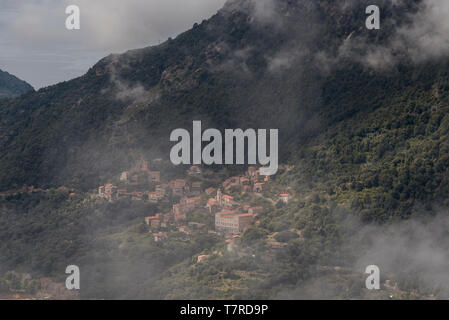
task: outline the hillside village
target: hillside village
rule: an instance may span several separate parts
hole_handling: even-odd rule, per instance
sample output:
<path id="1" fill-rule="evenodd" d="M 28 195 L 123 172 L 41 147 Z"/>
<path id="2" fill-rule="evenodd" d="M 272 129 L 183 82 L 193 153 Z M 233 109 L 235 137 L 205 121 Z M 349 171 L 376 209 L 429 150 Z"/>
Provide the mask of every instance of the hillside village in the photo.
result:
<path id="1" fill-rule="evenodd" d="M 162 241 L 168 238 L 168 231 L 178 231 L 188 235 L 199 233 L 214 233 L 224 238 L 231 246 L 240 240 L 240 235 L 252 224 L 258 224 L 258 215 L 264 210 L 263 206 L 236 201 L 232 195 L 255 194 L 262 198 L 262 192 L 269 188 L 270 176 L 260 176 L 260 170 L 251 165 L 244 174 L 227 178 L 220 185 L 204 188 L 203 170 L 197 166 L 191 166 L 186 173 L 186 177 L 166 181 L 159 170 L 152 170 L 149 161 L 139 160 L 132 168 L 121 173 L 118 185 L 108 184 L 99 187 L 96 197 L 110 202 L 114 202 L 123 199 L 167 205 L 172 209 L 168 212 L 162 212 L 144 218 L 144 223 L 149 227 L 149 232 L 153 234 L 155 241 Z M 213 224 L 194 222 L 189 218 L 190 214 L 199 211 L 212 219 Z M 278 200 L 285 203 L 289 202 L 290 194 L 280 194 Z M 162 159 L 155 159 L 151 162 L 156 168 L 161 164 Z"/>

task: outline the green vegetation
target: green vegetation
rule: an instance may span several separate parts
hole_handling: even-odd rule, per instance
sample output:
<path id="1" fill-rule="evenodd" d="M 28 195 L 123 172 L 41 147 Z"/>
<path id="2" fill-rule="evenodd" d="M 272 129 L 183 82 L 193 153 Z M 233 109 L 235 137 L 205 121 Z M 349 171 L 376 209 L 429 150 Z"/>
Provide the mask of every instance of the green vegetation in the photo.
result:
<path id="1" fill-rule="evenodd" d="M 176 38 L 158 46 L 105 57 L 82 77 L 14 99 L 0 101 L 0 191 L 18 189 L 25 185 L 51 190 L 43 193 L 0 196 L 0 289 L 9 290 L 18 286 L 10 271 L 33 273 L 33 280 L 46 275 L 63 282 L 67 264 L 80 265 L 83 278 L 81 296 L 85 298 L 138 298 L 179 299 L 309 297 L 346 298 L 388 298 L 447 297 L 447 292 L 438 287 L 427 288 L 411 278 L 392 275 L 401 288 L 388 288 L 379 293 L 370 293 L 363 289 L 363 270 L 354 268 L 358 259 L 372 243 L 358 230 L 368 226 L 385 226 L 417 216 L 433 216 L 437 210 L 449 206 L 449 61 L 445 59 L 415 65 L 405 59 L 392 69 L 380 72 L 365 68 L 352 60 L 342 60 L 324 73 L 313 58 L 324 50 L 337 51 L 337 45 L 356 29 L 356 36 L 371 38 L 360 27 L 360 5 L 343 17 L 332 0 L 320 0 L 306 8 L 288 0 L 291 12 L 286 18 L 285 27 L 289 32 L 257 25 L 242 11 L 223 11 Z M 237 250 L 228 250 L 228 244 L 211 234 L 187 235 L 170 231 L 167 241 L 155 242 L 142 222 L 144 217 L 167 211 L 170 207 L 119 201 L 111 203 L 90 199 L 88 193 L 104 183 L 113 182 L 139 158 L 168 158 L 170 131 L 180 127 L 189 128 L 193 120 L 201 120 L 205 128 L 280 128 L 280 170 L 262 196 L 272 200 L 238 194 L 234 198 L 265 206 L 257 224 L 245 231 Z M 309 55 L 274 73 L 269 64 L 280 53 L 292 51 L 305 47 Z M 243 166 L 212 168 L 205 186 L 216 186 L 222 179 L 243 171 Z M 116 78 L 131 88 L 141 85 L 146 94 L 134 98 L 121 93 Z M 162 170 L 167 179 L 184 177 L 186 168 L 163 164 Z M 191 221 L 212 225 L 211 217 L 202 209 L 190 214 Z M 399 25 L 406 22 L 401 10 L 393 7 L 386 11 Z M 320 20 L 319 35 L 304 35 L 317 16 Z M 288 204 L 276 203 L 278 194 L 288 190 L 294 197 Z M 385 44 L 389 35 L 382 31 L 373 41 Z M 78 196 L 71 198 L 60 186 L 73 189 Z M 196 262 L 199 255 L 209 255 L 203 262 Z"/>

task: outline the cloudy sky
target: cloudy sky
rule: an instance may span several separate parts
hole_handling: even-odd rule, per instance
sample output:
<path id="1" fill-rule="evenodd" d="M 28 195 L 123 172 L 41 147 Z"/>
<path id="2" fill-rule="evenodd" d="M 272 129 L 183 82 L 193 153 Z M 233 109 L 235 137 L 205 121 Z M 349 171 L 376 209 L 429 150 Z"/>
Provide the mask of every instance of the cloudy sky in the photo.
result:
<path id="1" fill-rule="evenodd" d="M 110 53 L 118 53 L 131 49 L 157 44 L 190 28 L 195 23 L 211 17 L 227 0 L 56 0 L 0 0 L 0 69 L 7 71 L 30 83 L 37 89 L 82 75 L 97 61 Z M 66 14 L 65 10 L 68 5 L 78 5 L 81 11 L 81 30 L 68 31 L 65 27 Z"/>

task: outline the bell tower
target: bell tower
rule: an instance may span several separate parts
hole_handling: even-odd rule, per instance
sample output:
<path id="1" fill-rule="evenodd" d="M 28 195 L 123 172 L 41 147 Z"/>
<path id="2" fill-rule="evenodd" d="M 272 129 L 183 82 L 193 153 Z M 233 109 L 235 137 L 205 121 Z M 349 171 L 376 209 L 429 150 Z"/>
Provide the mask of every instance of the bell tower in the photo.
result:
<path id="1" fill-rule="evenodd" d="M 216 200 L 219 205 L 222 206 L 222 193 L 221 189 L 218 189 L 216 197 Z"/>

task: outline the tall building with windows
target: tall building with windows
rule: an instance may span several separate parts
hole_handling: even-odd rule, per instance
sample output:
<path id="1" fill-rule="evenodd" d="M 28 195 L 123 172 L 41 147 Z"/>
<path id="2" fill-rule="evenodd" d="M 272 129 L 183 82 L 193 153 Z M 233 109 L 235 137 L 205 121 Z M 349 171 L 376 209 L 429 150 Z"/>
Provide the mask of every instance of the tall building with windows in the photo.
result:
<path id="1" fill-rule="evenodd" d="M 255 215 L 248 213 L 238 213 L 238 210 L 231 211 L 222 211 L 215 214 L 215 230 L 218 232 L 234 234 L 239 234 L 243 232 L 252 222 L 255 216 Z"/>

